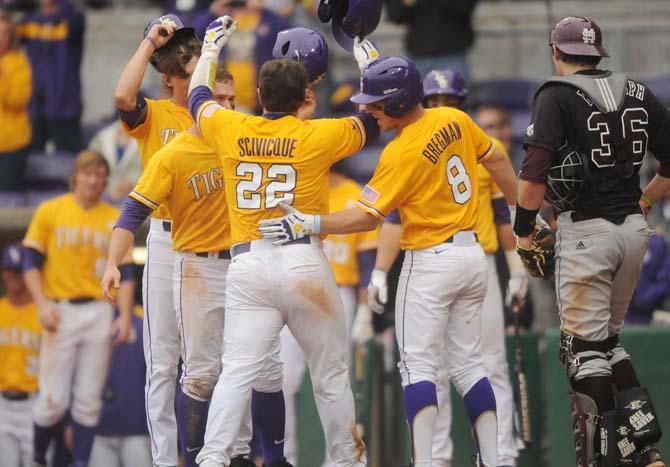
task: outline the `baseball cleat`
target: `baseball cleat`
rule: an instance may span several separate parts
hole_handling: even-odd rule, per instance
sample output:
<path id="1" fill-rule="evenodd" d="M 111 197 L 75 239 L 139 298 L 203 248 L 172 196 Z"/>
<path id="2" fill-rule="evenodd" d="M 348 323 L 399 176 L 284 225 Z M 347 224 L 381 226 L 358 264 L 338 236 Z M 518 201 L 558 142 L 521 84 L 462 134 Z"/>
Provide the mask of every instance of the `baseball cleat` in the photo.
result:
<path id="1" fill-rule="evenodd" d="M 266 464 L 263 464 L 263 467 L 293 467 L 293 465 L 291 464 L 284 458 L 282 461 L 276 462 L 269 466 L 266 466 Z"/>
<path id="2" fill-rule="evenodd" d="M 663 460 L 658 449 L 654 446 L 646 446 L 639 455 L 638 460 L 636 464 L 641 467 L 667 467 Z"/>

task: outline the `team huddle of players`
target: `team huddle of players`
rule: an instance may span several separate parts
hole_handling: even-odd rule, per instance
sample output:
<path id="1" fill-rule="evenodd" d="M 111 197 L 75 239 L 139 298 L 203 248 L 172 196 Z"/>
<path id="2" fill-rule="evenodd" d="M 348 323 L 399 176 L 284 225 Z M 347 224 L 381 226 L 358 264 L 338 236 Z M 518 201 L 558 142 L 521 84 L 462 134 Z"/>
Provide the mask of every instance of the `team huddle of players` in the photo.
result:
<path id="1" fill-rule="evenodd" d="M 248 448 L 253 431 L 259 435 L 266 467 L 290 467 L 292 406 L 282 387 L 297 387 L 295 366 L 308 367 L 327 446 L 326 466 L 366 466 L 365 447 L 357 432 L 348 361 L 352 329 L 365 334 L 373 311 L 382 310 L 387 298 L 386 274 L 400 246 L 406 252 L 396 299 L 395 322 L 405 406 L 415 467 L 448 466 L 451 460 L 449 383 L 454 385 L 472 422 L 477 466 L 516 466 L 518 442 L 513 435 L 513 404 L 503 342 L 502 299 L 492 255 L 502 244 L 512 275 L 506 297 L 517 306 L 526 294 L 527 281 L 512 229 L 515 225 L 521 257 L 535 275 L 549 262 L 535 242 L 540 225 L 532 189 L 543 178 L 524 164 L 518 207 L 516 177 L 502 144 L 485 134 L 462 109 L 465 87 L 458 74 L 438 69 L 422 79 L 413 62 L 401 57 L 382 57 L 370 40 L 354 39 L 353 52 L 362 76 L 360 91 L 350 98 L 361 110 L 346 118 L 311 119 L 316 107 L 314 88 L 327 70 L 327 45 L 321 34 L 303 27 L 280 32 L 273 56 L 260 70 L 257 90 L 264 113 L 259 117 L 234 111 L 233 77 L 218 63 L 220 52 L 237 27 L 233 18 L 222 16 L 209 25 L 202 43 L 172 14 L 150 22 L 139 47 L 118 78 L 115 99 L 125 130 L 138 140 L 144 171 L 120 213 L 99 199 L 109 169 L 90 152 L 78 156 L 71 193 L 41 204 L 24 239 L 26 280 L 46 330 L 40 357 L 40 391 L 34 406 L 33 464 L 46 466 L 45 453 L 68 407 L 72 416 L 74 466 L 88 465 L 110 345 L 110 328 L 122 342 L 129 330 L 128 255 L 139 227 L 151 216 L 143 281 L 145 359 L 147 363 L 146 407 L 153 461 L 155 466 L 177 466 L 179 438 L 186 466 L 252 466 Z M 609 398 L 628 401 L 631 422 L 624 420 L 624 407 L 607 407 L 593 392 L 606 376 L 606 365 L 635 373 L 615 334 L 590 342 L 574 329 L 566 329 L 564 341 L 574 406 L 579 466 L 614 466 L 625 457 L 635 466 L 664 466 L 654 444 L 660 436 L 649 396 L 631 377 Z M 381 131 L 396 131 L 394 139 L 385 146 L 371 180 L 362 190 L 331 167 L 376 139 Z M 155 101 L 137 94 L 149 63 L 162 73 L 173 98 Z M 643 197 L 649 205 L 669 188 L 664 168 Z M 554 28 L 561 33 L 594 25 L 589 19 L 569 17 Z M 546 124 L 534 113 L 535 134 L 528 130 L 531 148 Z M 560 52 L 576 36 L 552 38 L 554 55 Z M 370 276 L 366 299 L 357 297 L 356 287 Z M 663 163 L 666 154 L 655 133 L 649 135 Z M 631 210 L 630 223 L 645 223 L 640 214 Z M 114 323 L 111 304 L 116 304 L 122 313 Z M 598 88 L 605 93 L 610 85 L 607 74 Z M 281 361 L 288 352 L 298 356 L 296 362 Z M 656 108 L 649 118 L 668 117 Z M 379 230 L 376 260 L 371 254 Z M 176 389 L 179 359 L 183 372 Z M 363 273 L 355 273 L 357 255 Z M 619 448 L 607 451 L 607 440 Z M 626 380 L 614 374 L 615 385 Z M 453 97 L 449 107 L 441 96 Z"/>

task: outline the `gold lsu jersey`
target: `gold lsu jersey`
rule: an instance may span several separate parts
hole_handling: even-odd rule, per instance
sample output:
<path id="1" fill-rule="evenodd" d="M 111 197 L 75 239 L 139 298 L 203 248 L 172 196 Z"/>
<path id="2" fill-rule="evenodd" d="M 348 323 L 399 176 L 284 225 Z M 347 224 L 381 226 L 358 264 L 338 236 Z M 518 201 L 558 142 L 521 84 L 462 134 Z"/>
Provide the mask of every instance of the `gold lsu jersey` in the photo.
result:
<path id="1" fill-rule="evenodd" d="M 179 135 L 168 145 L 157 152 L 148 164 L 134 189 L 128 196 L 154 210 L 166 204 L 173 219 L 172 231 L 173 246 L 176 251 L 209 252 L 230 249 L 231 243 L 230 225 L 226 205 L 221 160 L 201 136 L 195 135 L 187 130 Z"/>
<path id="2" fill-rule="evenodd" d="M 42 329 L 38 316 L 37 306 L 33 303 L 18 307 L 11 304 L 7 297 L 2 297 L 0 301 L 0 391 L 36 392 L 38 388 L 38 366 L 40 341 Z"/>
<path id="3" fill-rule="evenodd" d="M 371 231 L 340 235 L 329 235 L 324 241 L 324 250 L 327 256 L 337 284 L 347 286 L 359 286 L 360 280 L 357 253 L 377 248 L 378 230 Z M 338 185 L 330 188 L 329 199 L 330 211 L 333 212 L 353 207 L 361 191 L 361 186 L 351 180 L 347 179 Z"/>
<path id="4" fill-rule="evenodd" d="M 42 270 L 45 295 L 51 300 L 82 298 L 102 299 L 103 295 L 100 282 L 105 270 L 108 246 L 112 230 L 119 215 L 117 208 L 103 201 L 88 209 L 84 209 L 77 203 L 72 194 L 68 193 L 46 201 L 39 205 L 29 226 L 23 242 L 24 246 L 35 249 L 46 256 Z"/>
<path id="5" fill-rule="evenodd" d="M 257 228 L 259 221 L 284 215 L 278 204 L 281 200 L 308 214 L 328 214 L 328 171 L 333 163 L 360 150 L 365 145 L 365 133 L 362 122 L 356 117 L 302 121 L 291 115 L 279 114 L 277 118 L 252 116 L 221 108 L 211 101 L 201 106 L 198 122 L 203 136 L 222 159 L 225 182 L 226 199 L 229 209 L 233 244 L 262 238 Z"/>
<path id="6" fill-rule="evenodd" d="M 499 247 L 497 232 L 497 227 L 494 219 L 493 200 L 504 198 L 504 195 L 493 179 L 490 173 L 485 167 L 479 165 L 477 175 L 479 194 L 478 198 L 479 202 L 475 227 L 479 241 L 483 249 L 487 253 L 493 253 L 497 251 Z M 507 152 L 503 145 L 498 139 L 491 137 L 495 148 L 507 157 L 509 157 Z"/>
<path id="7" fill-rule="evenodd" d="M 426 109 L 424 116 L 406 127 L 385 147 L 372 177 L 359 196 L 357 206 L 381 220 L 395 209 L 399 210 L 403 228 L 401 243 L 402 249 L 423 249 L 442 243 L 459 231 L 474 229 L 478 206 L 477 164 L 489 158 L 494 152 L 492 140 L 464 112 L 451 108 Z"/>
<path id="8" fill-rule="evenodd" d="M 131 129 L 125 122 L 121 121 L 124 129 L 129 135 L 137 140 L 143 169 L 155 153 L 174 139 L 176 135 L 190 128 L 193 124 L 193 120 L 187 108 L 176 105 L 170 99 L 154 100 L 146 98 L 147 112 L 145 121 L 136 127 Z M 153 213 L 154 217 L 161 219 L 171 219 L 167 206 L 160 208 Z"/>

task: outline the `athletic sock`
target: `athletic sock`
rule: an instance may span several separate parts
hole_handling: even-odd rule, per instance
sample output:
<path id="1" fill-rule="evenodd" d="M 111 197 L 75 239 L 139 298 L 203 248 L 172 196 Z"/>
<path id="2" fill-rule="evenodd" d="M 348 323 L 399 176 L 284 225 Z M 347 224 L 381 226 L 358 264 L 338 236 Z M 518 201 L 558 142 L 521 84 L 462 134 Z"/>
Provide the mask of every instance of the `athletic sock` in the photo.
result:
<path id="1" fill-rule="evenodd" d="M 96 427 L 88 427 L 81 424 L 72 419 L 73 435 L 72 458 L 73 462 L 72 467 L 87 467 L 92 448 Z"/>
<path id="2" fill-rule="evenodd" d="M 437 416 L 438 408 L 437 398 L 435 384 L 428 381 L 423 381 L 409 385 L 404 388 L 404 398 L 406 414 L 411 436 L 413 465 L 415 467 L 432 467 L 432 443 L 435 421 Z"/>
<path id="3" fill-rule="evenodd" d="M 185 467 L 197 467 L 196 458 L 204 444 L 204 438 L 206 427 L 209 402 L 196 400 L 185 394 L 179 386 L 177 394 L 177 405 L 176 415 L 178 428 L 184 459 L 184 463 Z"/>
<path id="4" fill-rule="evenodd" d="M 33 423 L 33 461 L 38 464 L 42 465 L 46 465 L 46 453 L 52 440 L 61 428 L 60 424 L 58 423 L 54 425 L 46 427 Z"/>
<path id="5" fill-rule="evenodd" d="M 262 446 L 265 465 L 271 466 L 284 460 L 285 416 L 285 404 L 283 391 L 271 393 L 260 392 L 252 390 L 252 418 L 254 422 L 258 424 L 253 427 L 259 431 Z"/>
<path id="6" fill-rule="evenodd" d="M 487 466 L 493 466 L 497 465 L 497 426 L 496 403 L 494 394 L 488 378 L 484 377 L 477 382 L 464 396 L 463 400 L 475 434 L 475 442 L 483 465 Z"/>

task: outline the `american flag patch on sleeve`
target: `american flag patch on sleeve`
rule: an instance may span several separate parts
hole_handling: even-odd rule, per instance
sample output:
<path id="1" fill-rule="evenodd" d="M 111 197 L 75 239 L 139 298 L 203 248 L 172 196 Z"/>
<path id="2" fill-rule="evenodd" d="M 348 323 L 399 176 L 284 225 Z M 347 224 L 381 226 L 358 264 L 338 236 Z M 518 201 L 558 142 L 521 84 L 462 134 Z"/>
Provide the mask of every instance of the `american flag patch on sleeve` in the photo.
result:
<path id="1" fill-rule="evenodd" d="M 375 190 L 368 185 L 365 185 L 361 194 L 361 198 L 371 204 L 375 204 L 379 198 L 380 194 Z"/>

